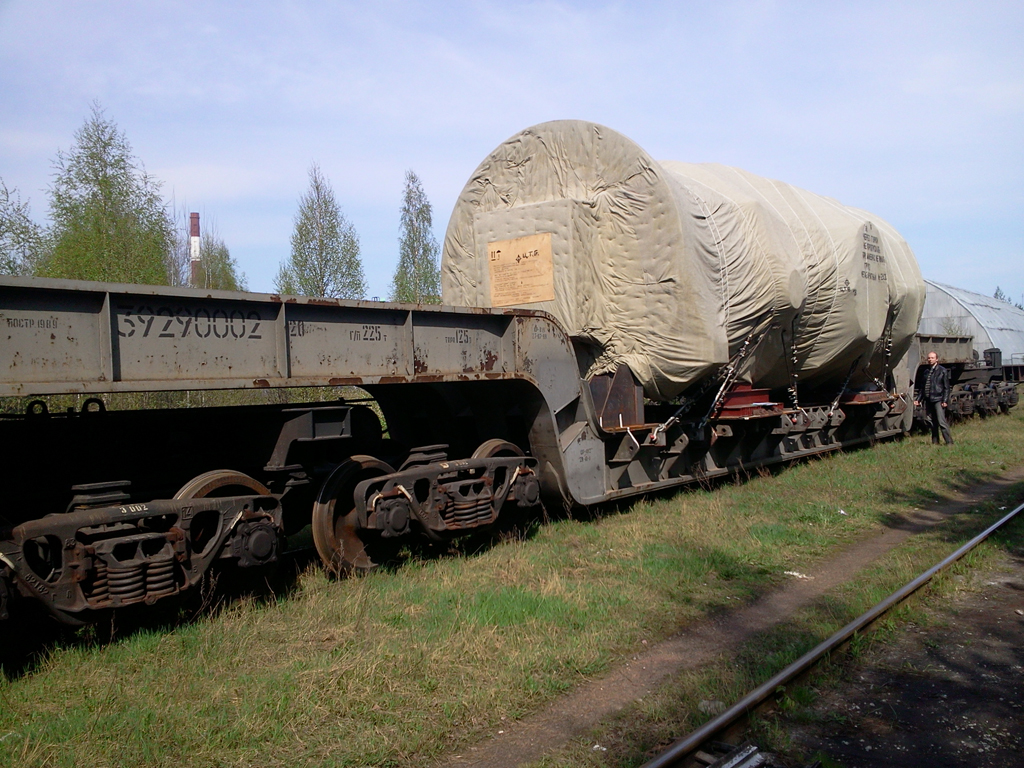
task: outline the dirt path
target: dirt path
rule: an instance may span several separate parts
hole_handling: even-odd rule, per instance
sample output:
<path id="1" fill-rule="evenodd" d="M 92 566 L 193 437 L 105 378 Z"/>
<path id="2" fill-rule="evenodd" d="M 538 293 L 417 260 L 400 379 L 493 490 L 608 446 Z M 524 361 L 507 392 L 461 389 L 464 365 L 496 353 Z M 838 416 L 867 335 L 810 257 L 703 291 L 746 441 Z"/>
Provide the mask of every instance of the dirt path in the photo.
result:
<path id="1" fill-rule="evenodd" d="M 534 761 L 652 691 L 667 676 L 705 664 L 725 652 L 735 651 L 755 634 L 765 630 L 843 582 L 906 539 L 968 509 L 1024 477 L 1024 466 L 995 480 L 955 494 L 937 509 L 913 511 L 882 533 L 859 541 L 805 574 L 813 578 L 793 581 L 746 607 L 687 630 L 659 644 L 601 678 L 582 685 L 531 716 L 507 726 L 491 738 L 437 764 L 446 768 L 506 768 Z"/>

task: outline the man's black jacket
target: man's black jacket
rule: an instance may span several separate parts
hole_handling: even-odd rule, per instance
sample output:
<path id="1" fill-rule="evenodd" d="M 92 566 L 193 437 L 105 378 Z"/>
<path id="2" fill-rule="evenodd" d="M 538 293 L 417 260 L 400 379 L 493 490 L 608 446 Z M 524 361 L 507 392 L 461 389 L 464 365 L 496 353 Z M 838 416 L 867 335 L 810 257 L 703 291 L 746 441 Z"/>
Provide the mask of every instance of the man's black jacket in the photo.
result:
<path id="1" fill-rule="evenodd" d="M 921 389 L 918 394 L 918 400 L 922 402 L 926 401 L 949 403 L 950 395 L 950 376 L 948 370 L 937 363 L 931 371 L 926 370 L 921 380 Z M 926 392 L 929 372 L 932 377 L 930 390 Z"/>

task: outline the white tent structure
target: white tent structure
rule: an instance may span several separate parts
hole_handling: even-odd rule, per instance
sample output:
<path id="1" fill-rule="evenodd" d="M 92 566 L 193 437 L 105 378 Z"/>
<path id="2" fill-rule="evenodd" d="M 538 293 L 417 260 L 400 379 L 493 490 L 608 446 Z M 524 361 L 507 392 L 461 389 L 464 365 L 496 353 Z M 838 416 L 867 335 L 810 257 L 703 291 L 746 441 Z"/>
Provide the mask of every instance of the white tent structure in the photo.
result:
<path id="1" fill-rule="evenodd" d="M 974 350 L 981 359 L 987 349 L 996 348 L 1001 350 L 1003 364 L 1024 365 L 1024 311 L 1009 303 L 976 293 L 926 279 L 926 296 L 923 313 L 919 327 L 919 333 L 929 335 L 970 335 L 974 337 Z"/>

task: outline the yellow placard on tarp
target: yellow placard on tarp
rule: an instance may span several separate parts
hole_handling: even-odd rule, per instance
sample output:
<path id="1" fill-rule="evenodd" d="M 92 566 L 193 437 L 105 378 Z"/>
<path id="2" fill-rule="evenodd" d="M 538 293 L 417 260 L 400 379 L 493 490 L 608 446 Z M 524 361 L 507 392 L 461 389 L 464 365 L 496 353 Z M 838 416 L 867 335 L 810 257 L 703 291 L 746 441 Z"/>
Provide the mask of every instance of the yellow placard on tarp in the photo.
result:
<path id="1" fill-rule="evenodd" d="M 554 300 L 553 265 L 551 242 L 551 233 L 540 233 L 535 235 L 488 243 L 488 259 L 490 279 L 491 304 L 494 308 Z"/>

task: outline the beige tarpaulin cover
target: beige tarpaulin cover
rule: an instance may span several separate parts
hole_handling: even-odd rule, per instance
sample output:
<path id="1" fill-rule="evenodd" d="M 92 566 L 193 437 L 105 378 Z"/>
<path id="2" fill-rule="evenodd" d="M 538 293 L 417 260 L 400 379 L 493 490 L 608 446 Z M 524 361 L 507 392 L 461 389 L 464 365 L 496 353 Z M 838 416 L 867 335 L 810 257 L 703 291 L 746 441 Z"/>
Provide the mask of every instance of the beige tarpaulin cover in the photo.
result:
<path id="1" fill-rule="evenodd" d="M 627 363 L 652 399 L 670 399 L 748 349 L 740 365 L 742 381 L 766 387 L 866 385 L 883 375 L 903 354 L 915 333 L 923 304 L 924 287 L 915 258 L 905 241 L 883 220 L 824 197 L 730 167 L 653 161 L 636 143 L 605 127 L 581 121 L 557 121 L 529 128 L 502 144 L 482 162 L 459 197 L 447 230 L 442 261 L 443 303 L 466 306 L 518 306 L 551 312 L 578 342 L 589 376 Z"/>

